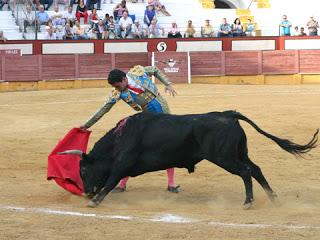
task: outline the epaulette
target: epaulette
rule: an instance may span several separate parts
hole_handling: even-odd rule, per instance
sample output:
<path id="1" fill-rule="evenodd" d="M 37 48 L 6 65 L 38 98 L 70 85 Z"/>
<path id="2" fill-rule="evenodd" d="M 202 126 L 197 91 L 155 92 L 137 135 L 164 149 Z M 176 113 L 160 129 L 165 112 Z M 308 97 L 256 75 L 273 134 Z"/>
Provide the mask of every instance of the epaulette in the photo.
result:
<path id="1" fill-rule="evenodd" d="M 144 67 L 140 65 L 138 65 L 134 66 L 134 67 L 130 69 L 128 73 L 133 75 L 136 76 L 143 76 L 145 72 Z"/>

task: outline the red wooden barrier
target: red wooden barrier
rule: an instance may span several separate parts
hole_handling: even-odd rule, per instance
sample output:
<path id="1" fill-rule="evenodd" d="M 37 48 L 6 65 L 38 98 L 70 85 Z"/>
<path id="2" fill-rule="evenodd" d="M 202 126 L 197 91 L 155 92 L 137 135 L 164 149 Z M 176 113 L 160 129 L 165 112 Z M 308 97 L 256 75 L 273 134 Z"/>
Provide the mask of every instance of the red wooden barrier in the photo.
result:
<path id="1" fill-rule="evenodd" d="M 259 74 L 259 61 L 258 59 L 259 55 L 258 51 L 248 51 L 242 52 L 225 52 L 225 74 L 228 75 L 255 75 Z"/>
<path id="2" fill-rule="evenodd" d="M 298 60 L 297 56 L 298 52 L 294 50 L 287 50 L 285 51 L 264 51 L 262 55 L 263 58 L 262 63 L 262 68 L 263 74 L 294 74 L 299 72 L 299 69 L 297 69 Z"/>
<path id="3" fill-rule="evenodd" d="M 210 76 L 217 75 L 223 75 L 225 74 L 224 69 L 223 52 L 192 52 L 190 53 L 191 61 L 191 75 L 212 75 Z"/>
<path id="4" fill-rule="evenodd" d="M 311 50 L 313 51 L 307 50 L 300 50 L 299 53 L 300 73 L 319 73 L 320 69 L 319 62 L 320 64 L 320 50 Z"/>

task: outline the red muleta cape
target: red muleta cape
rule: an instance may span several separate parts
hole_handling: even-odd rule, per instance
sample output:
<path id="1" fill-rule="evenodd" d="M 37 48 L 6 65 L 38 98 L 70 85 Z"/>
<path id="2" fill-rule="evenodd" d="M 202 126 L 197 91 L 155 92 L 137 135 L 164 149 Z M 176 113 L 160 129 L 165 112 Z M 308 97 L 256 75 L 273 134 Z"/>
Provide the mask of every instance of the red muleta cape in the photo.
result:
<path id="1" fill-rule="evenodd" d="M 85 153 L 87 151 L 87 147 L 91 131 L 83 130 L 79 128 L 72 128 L 65 136 L 57 145 L 48 157 L 47 181 L 48 180 L 54 179 L 57 184 L 66 190 L 74 194 L 82 195 L 83 191 L 83 185 L 82 180 L 80 176 L 80 157 L 75 155 L 60 155 L 56 153 L 61 152 L 68 150 L 80 150 Z"/>

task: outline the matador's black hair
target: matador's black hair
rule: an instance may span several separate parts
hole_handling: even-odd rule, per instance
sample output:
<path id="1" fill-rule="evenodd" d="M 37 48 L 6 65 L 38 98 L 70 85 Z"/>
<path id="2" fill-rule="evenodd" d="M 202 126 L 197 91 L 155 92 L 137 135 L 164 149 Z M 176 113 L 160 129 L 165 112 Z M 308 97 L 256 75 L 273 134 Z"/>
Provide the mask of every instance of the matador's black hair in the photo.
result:
<path id="1" fill-rule="evenodd" d="M 119 82 L 121 82 L 122 81 L 125 76 L 126 78 L 126 73 L 118 69 L 114 69 L 110 71 L 108 78 L 108 82 L 109 84 L 113 84 Z"/>

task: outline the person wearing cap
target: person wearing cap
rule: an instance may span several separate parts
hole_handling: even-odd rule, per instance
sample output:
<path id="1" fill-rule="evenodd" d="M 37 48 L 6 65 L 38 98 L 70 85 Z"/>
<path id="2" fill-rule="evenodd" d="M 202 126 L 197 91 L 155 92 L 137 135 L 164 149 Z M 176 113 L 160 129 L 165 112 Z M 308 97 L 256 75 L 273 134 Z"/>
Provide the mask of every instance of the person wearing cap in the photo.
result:
<path id="1" fill-rule="evenodd" d="M 144 23 L 149 27 L 151 24 L 152 20 L 156 19 L 156 12 L 154 8 L 153 4 L 148 4 L 148 5 L 144 13 Z"/>
<path id="2" fill-rule="evenodd" d="M 165 86 L 165 92 L 169 92 L 170 95 L 174 96 L 177 94 L 170 81 L 158 68 L 151 66 L 145 67 L 138 65 L 131 69 L 126 73 L 118 69 L 114 69 L 109 73 L 108 82 L 114 88 L 104 104 L 92 117 L 83 124 L 80 128 L 85 130 L 92 126 L 120 100 L 125 102 L 136 111 L 141 111 L 157 113 L 170 113 L 168 105 L 164 97 L 162 97 L 156 85 L 151 81 L 150 76 L 154 76 L 160 80 Z M 176 186 L 174 179 L 174 168 L 167 169 L 168 183 L 167 188 L 168 192 L 179 193 L 179 186 Z M 114 192 L 122 192 L 126 190 L 126 186 L 128 179 L 128 177 L 121 180 L 118 186 L 114 190 Z"/>
<path id="3" fill-rule="evenodd" d="M 318 34 L 318 30 L 319 26 L 318 21 L 315 20 L 313 16 L 311 16 L 309 21 L 307 22 L 306 26 L 308 27 L 309 35 L 310 36 L 317 36 Z"/>
<path id="4" fill-rule="evenodd" d="M 213 32 L 213 27 L 210 23 L 210 20 L 208 19 L 205 20 L 205 25 L 201 27 L 201 37 L 213 37 L 214 31 Z"/>
<path id="5" fill-rule="evenodd" d="M 291 29 L 292 25 L 290 21 L 288 20 L 287 19 L 287 15 L 283 15 L 282 20 L 279 25 L 280 29 L 280 35 L 283 36 L 290 36 L 291 34 Z"/>

